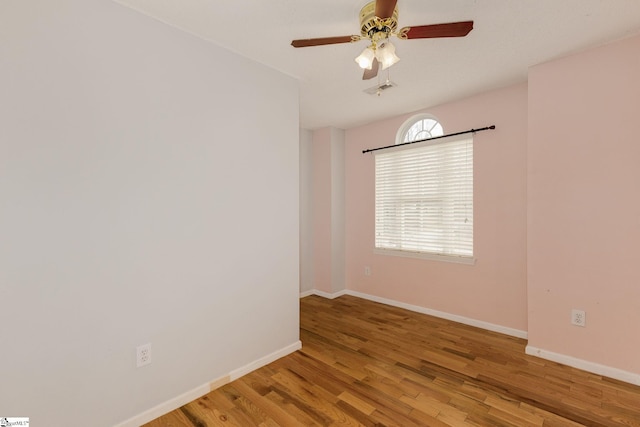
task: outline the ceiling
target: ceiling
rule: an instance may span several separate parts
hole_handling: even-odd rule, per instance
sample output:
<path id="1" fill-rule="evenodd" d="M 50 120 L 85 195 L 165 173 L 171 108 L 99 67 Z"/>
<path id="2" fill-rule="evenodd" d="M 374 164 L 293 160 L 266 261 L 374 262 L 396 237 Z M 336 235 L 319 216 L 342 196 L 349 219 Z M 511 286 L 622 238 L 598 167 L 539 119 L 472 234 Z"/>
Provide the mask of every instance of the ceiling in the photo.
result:
<path id="1" fill-rule="evenodd" d="M 300 126 L 309 130 L 330 126 L 346 129 L 379 119 L 407 113 L 527 80 L 528 67 L 593 46 L 640 33 L 640 0 L 398 0 L 399 27 L 474 20 L 474 29 L 465 38 L 392 40 L 401 61 L 389 69 L 389 78 L 398 85 L 383 92 L 381 96 L 366 94 L 364 90 L 378 84 L 378 79 L 362 81 L 362 71 L 353 59 L 367 46 L 366 41 L 336 45 L 296 48 L 289 46 L 293 39 L 351 35 L 359 33 L 358 13 L 368 0 L 114 0 L 300 80 Z M 387 72 L 380 72 L 384 82 Z"/>

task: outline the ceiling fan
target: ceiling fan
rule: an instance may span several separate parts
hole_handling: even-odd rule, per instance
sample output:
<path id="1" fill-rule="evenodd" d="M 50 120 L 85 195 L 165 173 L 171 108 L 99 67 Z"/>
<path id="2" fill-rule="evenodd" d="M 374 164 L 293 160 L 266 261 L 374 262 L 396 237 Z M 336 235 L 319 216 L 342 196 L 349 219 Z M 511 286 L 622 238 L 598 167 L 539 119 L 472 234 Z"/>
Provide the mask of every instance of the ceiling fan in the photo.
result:
<path id="1" fill-rule="evenodd" d="M 355 59 L 359 66 L 364 69 L 363 80 L 367 80 L 377 76 L 380 66 L 384 70 L 400 60 L 395 54 L 395 48 L 389 41 L 391 35 L 403 40 L 410 39 L 438 38 L 449 37 L 464 37 L 473 29 L 473 21 L 467 21 L 438 24 L 404 27 L 398 30 L 398 11 L 396 7 L 397 0 L 375 0 L 365 5 L 360 12 L 360 35 L 330 37 L 293 40 L 291 44 L 295 48 L 354 42 L 361 40 L 368 40 L 371 44 Z"/>

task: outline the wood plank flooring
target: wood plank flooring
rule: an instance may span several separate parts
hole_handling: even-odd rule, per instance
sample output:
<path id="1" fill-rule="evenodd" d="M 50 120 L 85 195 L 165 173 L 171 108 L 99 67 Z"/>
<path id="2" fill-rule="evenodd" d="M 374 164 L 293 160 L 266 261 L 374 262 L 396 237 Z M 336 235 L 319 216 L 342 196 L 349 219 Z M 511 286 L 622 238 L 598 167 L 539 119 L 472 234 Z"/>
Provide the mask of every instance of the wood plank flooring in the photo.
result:
<path id="1" fill-rule="evenodd" d="M 144 427 L 285 426 L 363 426 L 367 427 L 458 426 L 640 426 L 640 387 L 630 385 L 524 354 L 527 341 L 345 295 L 332 300 L 311 296 L 301 299 L 301 331 L 302 349 L 218 389 L 150 423 Z"/>

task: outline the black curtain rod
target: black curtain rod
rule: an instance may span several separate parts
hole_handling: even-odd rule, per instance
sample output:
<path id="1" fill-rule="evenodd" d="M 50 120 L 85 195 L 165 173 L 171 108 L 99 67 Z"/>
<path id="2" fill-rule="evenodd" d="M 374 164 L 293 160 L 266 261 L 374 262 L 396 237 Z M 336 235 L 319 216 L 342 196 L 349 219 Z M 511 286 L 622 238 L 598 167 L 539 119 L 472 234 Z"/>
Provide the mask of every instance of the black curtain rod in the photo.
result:
<path id="1" fill-rule="evenodd" d="M 395 147 L 423 142 L 443 138 L 465 134 L 469 133 L 473 133 L 487 130 L 491 130 L 495 129 L 495 124 L 487 127 L 476 129 L 472 129 L 465 131 L 440 136 L 409 142 L 393 145 L 387 146 L 371 149 L 363 150 L 363 154 L 376 151 Z"/>

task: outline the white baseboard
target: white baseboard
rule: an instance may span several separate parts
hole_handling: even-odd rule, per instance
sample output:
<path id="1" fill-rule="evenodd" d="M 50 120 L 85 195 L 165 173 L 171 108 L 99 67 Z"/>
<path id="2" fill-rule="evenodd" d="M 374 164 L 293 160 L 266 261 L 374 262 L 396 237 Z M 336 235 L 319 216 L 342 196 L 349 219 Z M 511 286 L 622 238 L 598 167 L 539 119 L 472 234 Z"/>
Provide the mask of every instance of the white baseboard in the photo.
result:
<path id="1" fill-rule="evenodd" d="M 296 351 L 302 347 L 301 340 L 297 342 L 232 371 L 228 374 L 194 388 L 178 396 L 156 406 L 113 427 L 138 427 L 172 411 L 188 403 L 201 397 L 210 392 L 278 359 Z"/>
<path id="2" fill-rule="evenodd" d="M 314 289 L 313 290 L 307 291 L 300 294 L 300 298 L 303 298 L 307 296 L 314 295 L 329 299 L 334 299 L 343 295 L 349 294 L 349 291 L 345 290 L 340 291 L 335 293 L 330 293 Z"/>
<path id="3" fill-rule="evenodd" d="M 445 319 L 495 332 L 501 333 L 507 335 L 525 339 L 527 338 L 527 332 L 511 328 L 461 316 L 401 302 L 385 298 L 375 296 L 355 291 L 346 291 L 347 294 L 380 303 L 401 308 L 420 313 L 430 315 L 436 317 Z"/>
<path id="4" fill-rule="evenodd" d="M 312 290 L 301 294 L 301 298 L 305 296 L 315 295 L 330 299 L 333 299 L 343 295 L 349 295 L 392 306 L 453 321 L 460 323 L 519 338 L 527 339 L 527 332 L 466 317 L 439 311 L 419 306 L 409 304 L 385 298 L 375 296 L 351 290 L 343 290 L 332 294 L 325 292 L 316 290 Z"/>
<path id="5" fill-rule="evenodd" d="M 315 295 L 315 291 L 313 289 L 311 290 L 305 291 L 300 293 L 300 298 L 303 298 L 311 295 Z"/>
<path id="6" fill-rule="evenodd" d="M 272 362 L 281 358 L 302 348 L 301 340 L 297 342 L 286 347 L 261 358 L 242 367 L 232 371 L 229 373 L 230 381 L 233 381 Z"/>
<path id="7" fill-rule="evenodd" d="M 611 378 L 635 385 L 640 385 L 640 374 L 630 372 L 611 367 L 565 355 L 527 345 L 525 350 L 526 354 L 538 357 L 582 370 L 599 375 Z"/>

